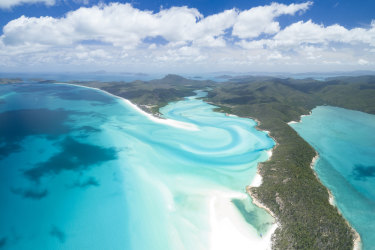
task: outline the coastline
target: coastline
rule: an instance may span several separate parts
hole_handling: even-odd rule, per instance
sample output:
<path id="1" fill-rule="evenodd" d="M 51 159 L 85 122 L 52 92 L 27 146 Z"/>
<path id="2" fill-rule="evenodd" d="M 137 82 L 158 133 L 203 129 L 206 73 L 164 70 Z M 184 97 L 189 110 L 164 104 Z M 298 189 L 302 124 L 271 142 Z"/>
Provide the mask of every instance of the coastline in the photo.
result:
<path id="1" fill-rule="evenodd" d="M 136 108 L 139 112 L 153 120 L 155 119 L 155 122 L 159 122 L 159 120 L 168 120 L 166 119 L 162 119 L 155 116 L 146 112 L 136 105 L 132 103 L 128 100 L 124 98 L 117 96 L 106 91 L 98 88 L 84 86 L 80 85 L 64 83 L 54 83 L 57 84 L 75 85 L 73 86 L 88 88 L 97 90 L 120 99 Z M 252 192 L 251 189 L 253 187 L 257 187 L 250 185 L 246 187 L 247 194 L 251 196 L 254 204 L 261 208 L 265 209 L 270 215 L 274 217 L 276 222 L 275 224 L 276 228 L 272 229 L 272 235 L 279 224 L 276 218 L 270 209 L 259 201 Z M 348 221 L 344 218 L 345 221 L 352 230 L 354 236 L 353 243 L 353 249 L 360 250 L 361 248 L 361 241 L 360 236 L 357 231 L 352 227 Z M 272 148 L 271 153 L 273 149 L 275 149 L 278 145 L 277 141 L 271 136 L 269 131 L 259 129 L 260 123 L 258 119 L 251 117 L 247 117 L 256 121 L 258 124 L 255 126 L 257 130 L 265 132 L 275 141 L 276 145 Z M 329 196 L 329 201 L 332 206 L 334 206 L 334 197 L 329 189 L 326 186 Z M 310 167 L 313 168 L 319 156 L 315 150 L 316 156 L 313 157 L 311 164 L 310 162 Z M 262 177 L 257 170 L 257 174 L 260 178 L 259 187 L 262 183 L 261 179 Z M 315 171 L 313 171 L 318 181 L 321 182 L 317 175 Z M 299 122 L 302 122 L 302 117 L 307 115 L 301 115 Z M 297 123 L 298 122 L 292 121 L 287 124 Z M 261 168 L 260 162 L 257 167 L 259 171 L 260 166 Z M 175 126 L 176 125 L 167 124 L 171 126 Z M 272 158 L 270 157 L 267 161 L 268 161 Z M 337 211 L 341 214 L 339 210 Z M 271 243 L 272 246 L 272 240 Z M 161 122 L 164 123 L 166 122 Z"/>
<path id="2" fill-rule="evenodd" d="M 312 169 L 314 174 L 316 178 L 326 189 L 328 193 L 329 197 L 328 201 L 330 205 L 336 208 L 338 212 L 344 219 L 347 224 L 351 229 L 352 230 L 354 239 L 353 240 L 353 250 L 360 250 L 362 249 L 361 244 L 361 238 L 359 234 L 356 230 L 350 223 L 343 215 L 336 205 L 335 202 L 335 198 L 331 190 L 322 183 L 319 177 L 314 169 L 316 163 L 320 156 L 318 152 L 314 149 L 315 155 L 312 160 L 310 164 L 310 168 Z M 297 123 L 302 122 L 302 117 L 308 115 L 301 115 L 301 116 L 298 122 L 294 121 L 292 121 L 287 123 L 288 125 Z M 313 114 L 310 110 L 309 115 Z"/>
<path id="3" fill-rule="evenodd" d="M 193 124 L 188 123 L 175 120 L 167 119 L 155 116 L 155 115 L 148 113 L 136 104 L 133 103 L 129 100 L 119 96 L 113 94 L 99 88 L 91 87 L 80 85 L 68 83 L 52 83 L 54 84 L 67 85 L 74 86 L 91 89 L 103 92 L 124 102 L 128 105 L 129 105 L 134 109 L 151 120 L 158 123 L 163 124 L 174 127 L 193 131 L 197 131 L 200 129 Z"/>
<path id="4" fill-rule="evenodd" d="M 287 123 L 288 125 L 293 124 L 299 123 L 302 122 L 302 118 L 306 116 L 308 116 L 312 114 L 312 111 L 310 111 L 309 114 L 305 115 L 301 115 L 298 121 L 291 121 Z"/>
<path id="5" fill-rule="evenodd" d="M 85 86 L 67 83 L 53 83 L 55 84 L 68 85 L 97 90 L 114 97 L 120 99 L 151 120 L 155 122 L 165 124 L 171 126 L 195 131 L 199 130 L 195 125 L 187 123 L 164 118 L 156 116 L 147 112 L 137 105 L 128 100 L 124 98 L 113 94 L 99 88 Z M 263 239 L 267 246 L 266 249 L 272 249 L 273 243 L 272 237 L 275 231 L 280 225 L 277 220 L 277 218 L 271 210 L 254 197 L 250 189 L 252 187 L 251 185 L 246 187 L 246 194 L 250 195 L 252 199 L 253 204 L 265 210 L 276 220 L 272 225 L 268 231 L 266 235 L 264 235 Z M 270 150 L 267 150 L 268 157 L 267 161 L 271 160 L 273 149 L 277 147 L 278 143 L 272 136 L 270 136 L 270 131 L 262 130 L 258 127 L 261 123 L 256 118 L 248 117 L 253 120 L 258 124 L 255 127 L 256 129 L 265 133 L 274 140 L 275 144 Z M 257 170 L 255 178 L 257 178 L 260 187 L 262 181 L 262 177 Z M 227 116 L 238 117 L 235 115 L 231 114 L 227 114 Z M 259 163 L 257 167 L 258 168 L 261 163 Z"/>
<path id="6" fill-rule="evenodd" d="M 262 185 L 263 179 L 262 175 L 260 174 L 259 170 L 261 166 L 262 162 L 260 162 L 257 166 L 257 170 L 256 174 L 253 179 L 251 184 L 246 187 L 246 191 L 248 195 L 252 198 L 252 203 L 260 208 L 264 209 L 265 210 L 274 218 L 275 222 L 272 226 L 272 228 L 268 231 L 271 235 L 271 240 L 270 245 L 271 243 L 271 248 L 272 250 L 273 242 L 272 238 L 273 239 L 272 235 L 273 235 L 277 228 L 281 227 L 274 213 L 264 204 L 258 199 L 257 198 L 252 191 L 252 188 L 259 187 Z M 253 117 L 248 117 L 253 120 L 258 124 L 254 127 L 259 131 L 265 132 L 270 138 L 272 138 L 275 143 L 275 144 L 271 149 L 267 150 L 268 158 L 266 162 L 271 160 L 273 152 L 274 149 L 279 145 L 276 139 L 270 135 L 270 131 L 260 129 L 261 122 L 257 119 Z"/>

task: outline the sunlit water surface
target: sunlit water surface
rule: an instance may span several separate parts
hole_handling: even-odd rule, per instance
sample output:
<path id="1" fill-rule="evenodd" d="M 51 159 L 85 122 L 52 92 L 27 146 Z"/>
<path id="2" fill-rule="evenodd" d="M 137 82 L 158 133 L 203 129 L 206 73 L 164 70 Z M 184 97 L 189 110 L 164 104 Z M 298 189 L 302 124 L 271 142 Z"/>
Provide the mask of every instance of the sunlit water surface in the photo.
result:
<path id="1" fill-rule="evenodd" d="M 361 236 L 363 249 L 375 249 L 375 140 L 375 116 L 361 112 L 327 106 L 321 106 L 316 108 L 312 111 L 312 115 L 302 117 L 302 122 L 290 125 L 308 142 L 316 149 L 320 156 L 315 166 L 316 171 L 323 184 L 331 190 L 335 198 L 335 202 L 339 209 L 347 220 L 351 223 Z"/>
<path id="2" fill-rule="evenodd" d="M 196 98 L 204 96 L 204 92 L 198 91 L 196 96 L 166 106 L 161 110 L 165 117 L 179 121 L 183 128 L 154 121 L 125 101 L 96 90 L 66 85 L 32 83 L 34 84 L 0 85 L 0 248 L 9 249 L 161 249 L 246 249 L 250 247 L 263 248 L 269 245 L 266 238 L 274 219 L 263 210 L 253 205 L 245 189 L 255 176 L 257 163 L 268 159 L 266 151 L 274 147 L 274 141 L 265 133 L 255 129 L 256 124 L 253 120 L 227 116 L 211 111 L 214 107 Z"/>

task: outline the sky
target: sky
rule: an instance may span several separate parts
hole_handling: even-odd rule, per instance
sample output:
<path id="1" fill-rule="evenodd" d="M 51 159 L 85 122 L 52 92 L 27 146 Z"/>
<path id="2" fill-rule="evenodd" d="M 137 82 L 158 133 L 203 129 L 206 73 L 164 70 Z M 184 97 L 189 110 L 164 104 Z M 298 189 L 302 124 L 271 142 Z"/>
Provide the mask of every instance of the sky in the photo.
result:
<path id="1" fill-rule="evenodd" d="M 164 0 L 109 1 L 87 0 L 0 0 L 0 72 L 87 72 L 101 70 L 117 72 L 172 73 L 249 72 L 320 72 L 366 70 L 375 70 L 375 0 L 327 0 L 305 1 L 215 0 L 170 1 Z"/>

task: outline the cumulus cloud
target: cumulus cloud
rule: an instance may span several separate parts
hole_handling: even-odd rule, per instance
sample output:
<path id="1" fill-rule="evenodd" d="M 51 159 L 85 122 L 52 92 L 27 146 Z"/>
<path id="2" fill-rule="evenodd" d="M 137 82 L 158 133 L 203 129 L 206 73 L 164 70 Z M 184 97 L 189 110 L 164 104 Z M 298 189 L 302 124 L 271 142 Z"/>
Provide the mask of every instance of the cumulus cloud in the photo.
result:
<path id="1" fill-rule="evenodd" d="M 375 46 L 375 24 L 373 23 L 370 29 L 356 28 L 349 30 L 342 26 L 337 24 L 328 26 L 321 25 L 315 24 L 310 20 L 306 22 L 300 21 L 291 25 L 287 27 L 276 35 L 275 34 L 274 40 L 276 44 L 297 45 L 302 43 L 317 44 L 327 44 L 331 42 L 348 43 L 352 44 L 359 43 L 366 43 L 370 45 Z"/>
<path id="2" fill-rule="evenodd" d="M 29 4 L 42 3 L 48 6 L 54 5 L 55 4 L 55 0 L 1 0 L 0 3 L 0 8 L 7 9 L 11 8 L 11 7 L 23 4 Z"/>
<path id="3" fill-rule="evenodd" d="M 243 48 L 251 50 L 257 48 L 288 50 L 300 50 L 306 48 L 324 48 L 331 51 L 336 51 L 335 47 L 340 48 L 346 47 L 347 48 L 357 46 L 366 47 L 370 48 L 375 46 L 375 22 L 372 22 L 370 28 L 358 28 L 348 29 L 338 24 L 327 26 L 317 24 L 310 20 L 306 22 L 299 21 L 288 26 L 278 32 L 272 37 L 268 39 L 250 40 L 252 41 L 242 40 L 236 43 Z"/>
<path id="4" fill-rule="evenodd" d="M 257 7 L 241 12 L 238 17 L 238 20 L 233 27 L 233 35 L 237 36 L 240 38 L 253 38 L 258 37 L 261 33 L 269 34 L 273 34 L 277 33 L 280 29 L 279 22 L 275 21 L 275 18 L 284 15 L 293 15 L 298 12 L 302 11 L 306 11 L 312 4 L 312 2 L 305 2 L 307 3 L 285 5 L 285 4 L 272 3 L 271 5 L 265 6 L 261 6 Z"/>
<path id="5" fill-rule="evenodd" d="M 164 9 L 157 13 L 153 13 L 149 11 L 142 11 L 133 7 L 129 4 L 112 3 L 108 5 L 94 6 L 90 8 L 81 8 L 68 14 L 62 18 L 43 17 L 37 18 L 30 18 L 23 16 L 8 23 L 3 29 L 3 34 L 1 38 L 5 45 L 13 46 L 29 44 L 60 45 L 69 45 L 86 40 L 95 40 L 110 43 L 115 46 L 121 46 L 127 48 L 133 48 L 138 45 L 147 37 L 155 37 L 160 36 L 172 43 L 176 43 L 183 44 L 188 42 L 192 42 L 207 46 L 224 46 L 225 43 L 222 37 L 224 30 L 232 26 L 235 21 L 237 14 L 236 10 L 228 10 L 221 13 L 204 18 L 197 9 L 185 7 L 173 7 L 169 9 Z"/>
<path id="6" fill-rule="evenodd" d="M 275 3 L 244 10 L 231 9 L 205 17 L 196 9 L 184 6 L 165 9 L 155 12 L 138 9 L 129 4 L 113 3 L 80 8 L 59 18 L 49 17 L 30 17 L 22 16 L 7 23 L 3 28 L 3 33 L 0 37 L 0 66 L 39 65 L 62 65 L 74 67 L 74 65 L 102 66 L 133 67 L 143 68 L 168 69 L 179 67 L 183 70 L 193 67 L 200 70 L 205 69 L 213 70 L 226 69 L 246 70 L 248 68 L 279 65 L 316 65 L 317 67 L 323 63 L 335 65 L 346 64 L 368 67 L 374 66 L 375 40 L 375 21 L 367 27 L 348 29 L 338 24 L 327 26 L 310 21 L 297 21 L 283 28 L 276 19 L 280 16 L 302 14 L 311 7 L 312 2 L 288 5 Z"/>

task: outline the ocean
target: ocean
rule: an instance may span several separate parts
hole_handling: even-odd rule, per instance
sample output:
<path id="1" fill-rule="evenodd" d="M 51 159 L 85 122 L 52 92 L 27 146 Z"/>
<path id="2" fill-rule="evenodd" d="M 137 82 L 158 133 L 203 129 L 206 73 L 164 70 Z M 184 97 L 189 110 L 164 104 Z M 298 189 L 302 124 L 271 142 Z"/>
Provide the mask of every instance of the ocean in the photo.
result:
<path id="1" fill-rule="evenodd" d="M 313 146 L 320 156 L 314 167 L 317 174 L 322 182 L 333 194 L 335 204 L 343 215 L 361 236 L 362 246 L 364 250 L 371 249 L 375 249 L 375 165 L 375 116 L 367 113 L 328 106 L 319 106 L 313 110 L 311 115 L 302 117 L 301 122 L 290 124 L 307 142 Z"/>
<path id="2" fill-rule="evenodd" d="M 266 133 L 256 130 L 256 121 L 213 112 L 214 107 L 198 99 L 206 94 L 197 90 L 196 95 L 168 105 L 160 110 L 165 119 L 152 118 L 130 103 L 98 90 L 62 84 L 33 83 L 0 85 L 0 249 L 151 249 L 155 250 L 178 249 L 247 249 L 251 246 L 258 249 L 269 249 L 271 232 L 275 229 L 274 220 L 266 211 L 254 205 L 245 190 L 255 177 L 258 163 L 269 159 L 267 152 L 276 144 Z"/>

